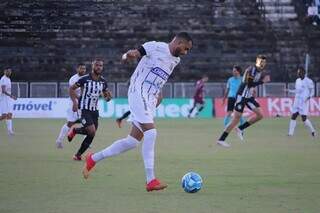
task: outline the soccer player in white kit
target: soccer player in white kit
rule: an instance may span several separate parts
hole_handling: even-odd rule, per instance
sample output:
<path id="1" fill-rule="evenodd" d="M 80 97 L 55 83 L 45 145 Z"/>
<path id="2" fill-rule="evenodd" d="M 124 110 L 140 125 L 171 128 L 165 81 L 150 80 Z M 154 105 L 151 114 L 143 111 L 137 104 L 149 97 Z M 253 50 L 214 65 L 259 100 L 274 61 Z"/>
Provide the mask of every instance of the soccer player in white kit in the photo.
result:
<path id="1" fill-rule="evenodd" d="M 293 136 L 296 125 L 296 119 L 299 114 L 300 114 L 305 126 L 308 128 L 313 138 L 314 136 L 315 138 L 315 130 L 312 124 L 308 118 L 307 118 L 309 111 L 309 101 L 314 95 L 314 84 L 312 80 L 306 76 L 306 72 L 305 72 L 304 68 L 300 67 L 297 72 L 298 77 L 296 80 L 295 85 L 295 89 L 293 90 L 287 90 L 290 92 L 295 93 L 294 103 L 293 103 L 291 120 L 290 121 L 289 125 L 288 136 Z"/>
<path id="2" fill-rule="evenodd" d="M 143 139 L 142 150 L 142 155 L 144 163 L 146 178 L 146 191 L 161 190 L 167 187 L 165 183 L 156 178 L 154 172 L 154 150 L 157 133 L 154 123 L 154 114 L 156 107 L 159 103 L 158 98 L 159 93 L 175 67 L 181 61 L 179 56 L 187 54 L 192 47 L 192 39 L 187 33 L 181 32 L 176 35 L 170 43 L 159 42 L 153 41 L 145 43 L 137 49 L 130 50 L 121 57 L 124 62 L 141 58 L 130 80 L 130 86 L 128 92 L 129 107 L 132 117 L 132 127 L 131 131 L 127 137 L 118 140 L 106 148 L 99 152 L 94 153 L 89 153 L 86 158 L 86 163 L 83 169 L 84 178 L 88 178 L 90 171 L 95 165 L 95 164 L 103 159 L 115 156 L 137 147 L 140 141 Z"/>
<path id="3" fill-rule="evenodd" d="M 4 71 L 4 75 L 1 77 L 0 82 L 1 91 L 0 98 L 0 114 L 1 112 L 0 120 L 6 120 L 6 123 L 8 135 L 14 135 L 12 120 L 12 118 L 13 106 L 12 101 L 17 99 L 11 92 L 11 82 L 10 77 L 12 73 L 12 72 L 11 68 L 6 68 Z"/>
<path id="4" fill-rule="evenodd" d="M 73 109 L 73 103 L 71 99 L 69 97 L 69 105 L 67 111 L 67 123 L 64 124 L 61 129 L 58 137 L 56 140 L 56 147 L 61 149 L 62 147 L 63 149 L 63 143 L 64 139 L 68 133 L 71 127 L 75 124 L 78 119 L 80 119 L 80 111 L 77 109 Z M 85 64 L 81 63 L 77 65 L 77 73 L 70 78 L 69 81 L 69 87 L 75 84 L 80 78 L 86 74 L 86 68 Z M 81 93 L 81 89 L 79 87 L 76 91 L 76 93 L 79 100 L 79 98 Z"/>

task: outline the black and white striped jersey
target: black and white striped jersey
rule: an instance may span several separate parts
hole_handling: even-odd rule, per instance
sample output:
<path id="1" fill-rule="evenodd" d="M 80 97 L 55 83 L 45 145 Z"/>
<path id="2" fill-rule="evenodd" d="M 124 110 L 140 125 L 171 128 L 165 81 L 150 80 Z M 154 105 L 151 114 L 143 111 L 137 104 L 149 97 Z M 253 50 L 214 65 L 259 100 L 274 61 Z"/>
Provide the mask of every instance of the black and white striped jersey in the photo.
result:
<path id="1" fill-rule="evenodd" d="M 263 84 L 262 79 L 261 81 L 262 72 L 258 70 L 256 66 L 249 66 L 245 71 L 244 75 L 243 76 L 242 81 L 239 87 L 237 94 L 237 96 L 240 96 L 244 98 L 248 98 L 252 97 L 252 90 L 251 88 L 255 87 L 261 84 Z"/>
<path id="2" fill-rule="evenodd" d="M 99 98 L 102 92 L 106 91 L 108 87 L 107 88 L 107 83 L 105 79 L 101 76 L 98 80 L 94 80 L 92 77 L 92 73 L 86 75 L 79 79 L 76 83 L 77 86 L 81 87 L 81 95 L 79 101 L 79 109 L 84 110 L 96 111 L 98 110 L 97 106 Z"/>

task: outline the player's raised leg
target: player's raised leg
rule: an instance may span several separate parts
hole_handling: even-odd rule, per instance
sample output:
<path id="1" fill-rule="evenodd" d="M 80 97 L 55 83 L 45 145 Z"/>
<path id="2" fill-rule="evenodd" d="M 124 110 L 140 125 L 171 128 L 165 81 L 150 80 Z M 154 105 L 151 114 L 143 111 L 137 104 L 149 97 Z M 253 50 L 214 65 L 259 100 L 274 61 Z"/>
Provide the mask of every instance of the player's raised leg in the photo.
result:
<path id="1" fill-rule="evenodd" d="M 122 153 L 130 150 L 137 147 L 140 141 L 142 140 L 143 136 L 143 132 L 133 124 L 132 127 L 130 134 L 126 137 L 115 141 L 111 145 L 100 151 L 95 153 L 89 153 L 86 158 L 86 162 L 84 167 L 83 170 L 83 175 L 86 180 L 89 176 L 90 172 L 97 162 L 98 162 L 106 158 L 110 158 L 111 157 L 116 156 Z"/>
<path id="2" fill-rule="evenodd" d="M 238 128 L 242 131 L 255 123 L 261 120 L 262 118 L 263 120 L 263 115 L 260 107 L 258 107 L 251 110 L 256 114 L 254 116 L 249 118 L 250 119 L 238 127 Z"/>
<path id="3" fill-rule="evenodd" d="M 239 112 L 235 111 L 234 114 L 234 115 L 231 121 L 228 126 L 227 126 L 222 134 L 219 138 L 217 142 L 217 144 L 227 148 L 231 145 L 224 141 L 228 137 L 229 133 L 233 130 L 232 129 L 236 127 L 240 120 L 240 118 L 242 114 L 243 113 Z"/>
<path id="4" fill-rule="evenodd" d="M 190 118 L 193 112 L 193 111 L 196 107 L 196 102 L 195 99 L 192 107 L 189 111 L 188 118 Z"/>

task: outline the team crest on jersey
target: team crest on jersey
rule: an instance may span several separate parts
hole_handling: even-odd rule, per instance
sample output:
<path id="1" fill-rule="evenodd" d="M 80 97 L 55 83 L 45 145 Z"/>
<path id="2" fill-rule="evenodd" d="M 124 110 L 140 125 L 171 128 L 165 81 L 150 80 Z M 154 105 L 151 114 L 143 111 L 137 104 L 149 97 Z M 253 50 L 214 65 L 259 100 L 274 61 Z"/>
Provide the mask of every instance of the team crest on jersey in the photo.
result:
<path id="1" fill-rule="evenodd" d="M 83 118 L 81 121 L 81 122 L 84 126 L 86 124 L 86 120 Z"/>

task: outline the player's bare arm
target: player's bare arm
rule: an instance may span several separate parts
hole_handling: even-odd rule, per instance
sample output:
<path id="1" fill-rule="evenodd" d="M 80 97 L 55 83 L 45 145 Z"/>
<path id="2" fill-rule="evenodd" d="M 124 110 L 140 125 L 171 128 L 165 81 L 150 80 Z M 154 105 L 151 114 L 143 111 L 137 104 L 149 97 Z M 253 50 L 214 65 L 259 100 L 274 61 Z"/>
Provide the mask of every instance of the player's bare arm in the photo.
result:
<path id="1" fill-rule="evenodd" d="M 225 101 L 229 92 L 229 88 L 226 87 L 223 98 L 222 103 L 223 106 L 225 103 Z"/>
<path id="2" fill-rule="evenodd" d="M 161 91 L 159 94 L 158 94 L 156 107 L 158 107 L 161 103 L 163 99 L 163 95 Z"/>
<path id="3" fill-rule="evenodd" d="M 15 100 L 17 100 L 17 98 L 13 95 L 7 92 L 6 90 L 6 86 L 4 85 L 1 86 L 2 92 L 2 93 L 6 95 Z"/>
<path id="4" fill-rule="evenodd" d="M 130 50 L 123 54 L 121 60 L 124 62 L 128 62 L 133 61 L 141 57 L 141 52 L 140 54 L 139 50 L 135 49 L 131 50 Z"/>
<path id="5" fill-rule="evenodd" d="M 264 83 L 270 82 L 270 75 L 265 75 L 262 79 L 262 80 L 257 81 L 259 82 L 254 82 L 254 77 L 248 74 L 245 75 L 247 75 L 245 79 L 246 79 L 245 81 L 249 88 L 250 87 L 255 87 Z"/>
<path id="6" fill-rule="evenodd" d="M 103 90 L 103 95 L 104 99 L 108 102 L 112 99 L 112 95 L 111 91 L 107 90 L 105 90 L 104 92 Z"/>
<path id="7" fill-rule="evenodd" d="M 78 97 L 76 93 L 76 89 L 80 87 L 79 86 L 75 84 L 69 87 L 69 95 L 73 103 L 72 111 L 73 110 L 75 113 L 78 109 Z"/>
<path id="8" fill-rule="evenodd" d="M 265 75 L 262 80 L 263 83 L 267 83 L 271 81 L 270 75 Z"/>

